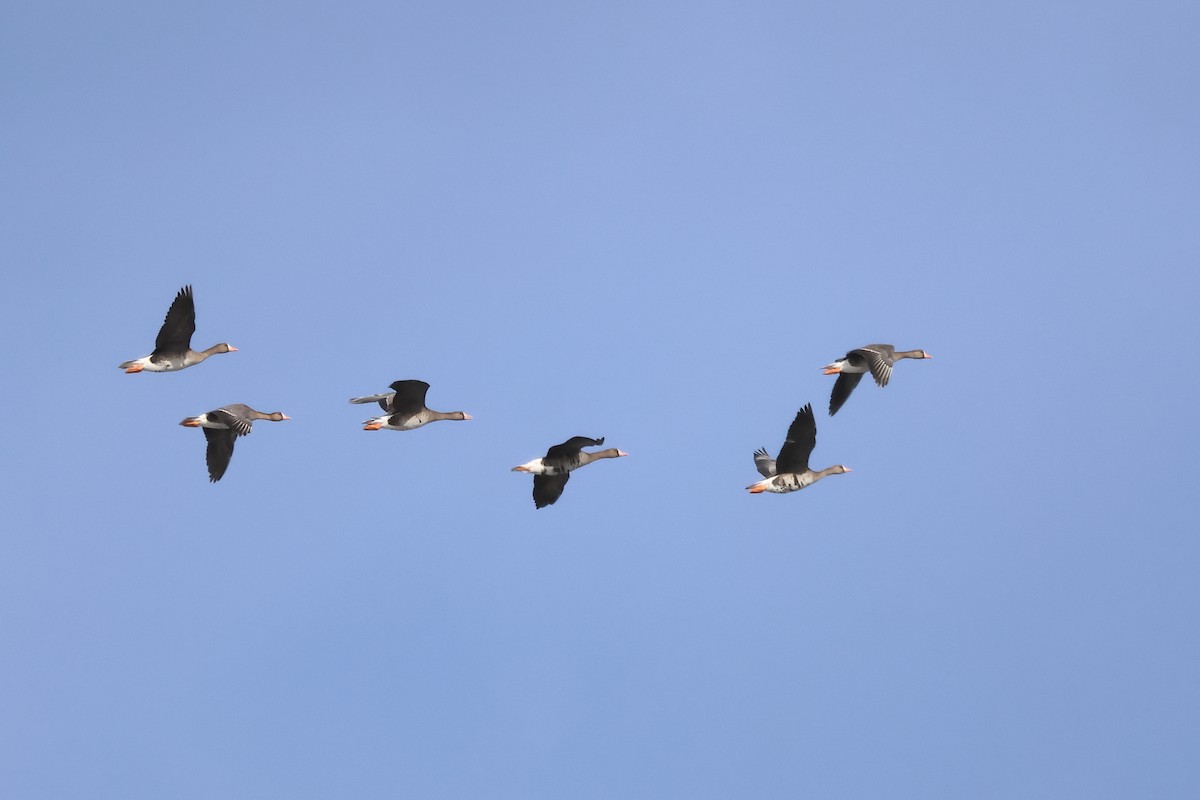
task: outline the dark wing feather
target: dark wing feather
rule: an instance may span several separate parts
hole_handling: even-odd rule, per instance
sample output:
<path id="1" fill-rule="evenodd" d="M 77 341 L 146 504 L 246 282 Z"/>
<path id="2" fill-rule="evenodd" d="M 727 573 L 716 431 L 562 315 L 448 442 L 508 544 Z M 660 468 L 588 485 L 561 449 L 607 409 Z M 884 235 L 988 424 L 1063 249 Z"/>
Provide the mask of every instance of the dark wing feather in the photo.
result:
<path id="1" fill-rule="evenodd" d="M 385 406 L 384 410 L 392 414 L 399 414 L 410 417 L 418 413 L 425 408 L 426 394 L 429 388 L 429 384 L 419 380 L 402 380 L 392 383 L 390 387 L 395 393 L 390 402 L 390 407 Z"/>
<path id="2" fill-rule="evenodd" d="M 605 441 L 604 437 L 597 439 L 580 436 L 576 436 L 560 444 L 549 448 L 544 460 L 552 460 L 564 458 L 578 457 L 578 453 L 586 446 L 601 446 Z"/>
<path id="3" fill-rule="evenodd" d="M 393 392 L 393 394 L 389 394 L 379 399 L 378 404 L 385 413 L 390 411 L 391 405 L 395 395 Z"/>
<path id="4" fill-rule="evenodd" d="M 228 467 L 233 453 L 236 436 L 232 430 L 227 430 L 208 428 L 202 428 L 207 441 L 206 459 L 211 482 L 217 482 L 222 478 Z"/>
<path id="5" fill-rule="evenodd" d="M 569 472 L 555 475 L 545 474 L 535 474 L 533 481 L 533 498 L 538 509 L 555 503 L 561 495 L 570 477 Z"/>
<path id="6" fill-rule="evenodd" d="M 243 404 L 236 404 L 224 407 L 215 411 L 209 412 L 208 416 L 225 424 L 235 435 L 240 436 L 248 435 L 252 429 L 252 421 L 241 413 L 249 408 Z"/>
<path id="7" fill-rule="evenodd" d="M 844 404 L 860 381 L 865 373 L 856 373 L 840 372 L 832 390 L 829 407 L 829 413 L 832 417 Z"/>
<path id="8" fill-rule="evenodd" d="M 865 357 L 869 369 L 877 385 L 881 387 L 886 386 L 889 382 L 893 364 L 895 351 L 893 345 L 881 344 L 875 344 L 860 348 L 856 351 Z"/>
<path id="9" fill-rule="evenodd" d="M 156 339 L 154 355 L 184 353 L 190 348 L 191 339 L 195 329 L 195 313 L 192 289 L 190 285 L 183 287 L 178 293 L 167 313 L 163 324 Z"/>
<path id="10" fill-rule="evenodd" d="M 808 470 L 808 461 L 816 441 L 816 430 L 815 417 L 810 403 L 805 405 L 797 414 L 788 431 L 786 440 L 777 457 L 776 464 L 778 474 L 793 473 L 802 473 Z"/>

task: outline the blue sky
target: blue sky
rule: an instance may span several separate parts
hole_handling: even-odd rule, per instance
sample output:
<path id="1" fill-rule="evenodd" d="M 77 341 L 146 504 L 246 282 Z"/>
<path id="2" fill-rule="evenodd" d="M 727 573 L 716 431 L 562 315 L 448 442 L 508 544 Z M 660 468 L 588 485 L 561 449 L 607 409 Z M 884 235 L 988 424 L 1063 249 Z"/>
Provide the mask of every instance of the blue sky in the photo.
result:
<path id="1" fill-rule="evenodd" d="M 1185 3 L 373 3 L 43 3 L 9 4 L 0 35 L 3 110 L 0 331 L 8 345 L 0 580 L 0 794 L 14 798 L 511 797 L 1185 798 L 1200 792 L 1195 494 L 1195 381 L 1185 347 L 1198 307 L 1197 10 Z M 853 347 L 876 341 L 929 350 L 935 360 L 900 363 L 886 390 L 864 383 L 834 420 L 820 413 L 814 463 L 855 469 L 789 496 L 747 496 L 756 446 L 776 451 L 797 407 L 826 408 L 831 381 L 818 368 Z M 171 297 L 186 282 L 196 287 L 198 347 L 227 340 L 240 350 L 178 374 L 124 376 L 115 364 L 148 353 Z M 573 435 L 600 437 L 633 455 L 579 472 L 555 507 L 534 511 L 529 477 L 508 471 Z M 403 377 L 428 380 L 430 406 L 475 416 L 406 433 L 361 431 L 364 409 L 345 402 Z M 294 418 L 256 426 L 219 485 L 206 481 L 203 437 L 178 420 L 235 401 Z"/>

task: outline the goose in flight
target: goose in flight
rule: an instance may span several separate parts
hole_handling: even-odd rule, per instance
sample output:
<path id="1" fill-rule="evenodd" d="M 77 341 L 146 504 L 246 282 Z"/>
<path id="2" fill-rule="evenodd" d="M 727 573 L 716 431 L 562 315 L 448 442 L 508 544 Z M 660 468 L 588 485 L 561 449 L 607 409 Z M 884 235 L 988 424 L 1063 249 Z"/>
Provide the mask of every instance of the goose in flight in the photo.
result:
<path id="1" fill-rule="evenodd" d="M 534 477 L 533 496 L 535 507 L 539 509 L 555 503 L 561 495 L 572 471 L 600 459 L 628 456 L 626 452 L 613 448 L 591 452 L 582 451 L 585 446 L 601 446 L 605 438 L 594 439 L 577 435 L 560 444 L 550 447 L 545 456 L 515 467 L 511 471 L 532 473 Z"/>
<path id="2" fill-rule="evenodd" d="M 118 366 L 129 374 L 145 371 L 156 372 L 177 371 L 200 363 L 212 355 L 233 352 L 238 349 L 226 343 L 220 343 L 201 351 L 191 350 L 191 339 L 195 329 L 195 310 L 192 286 L 186 285 L 178 292 L 167 313 L 156 339 L 154 351 L 148 356 L 124 362 Z"/>
<path id="3" fill-rule="evenodd" d="M 281 421 L 291 419 L 281 412 L 266 413 L 260 412 L 244 404 L 233 404 L 196 416 L 186 418 L 179 424 L 186 427 L 199 427 L 203 429 L 207 441 L 206 458 L 211 483 L 219 481 L 225 473 L 232 457 L 236 437 L 248 435 L 255 420 Z"/>
<path id="4" fill-rule="evenodd" d="M 349 402 L 356 404 L 378 402 L 386 414 L 364 421 L 364 430 L 378 430 L 383 429 L 407 431 L 415 429 L 434 421 L 445 420 L 471 420 L 472 416 L 462 411 L 446 412 L 430 410 L 425 404 L 429 384 L 419 380 L 398 380 L 390 385 L 392 392 L 353 398 Z"/>
<path id="5" fill-rule="evenodd" d="M 853 470 L 843 465 L 834 465 L 818 471 L 809 468 L 809 457 L 816 444 L 816 423 L 811 404 L 806 404 L 797 414 L 788 430 L 785 442 L 781 448 L 777 459 L 772 459 L 764 447 L 754 452 L 755 467 L 765 479 L 746 487 L 750 493 L 788 493 L 802 489 L 829 475 L 847 473 Z"/>
<path id="6" fill-rule="evenodd" d="M 830 396 L 829 413 L 831 417 L 841 408 L 860 381 L 864 373 L 869 371 L 878 385 L 882 387 L 888 384 L 894 363 L 898 360 L 906 358 L 919 359 L 933 358 L 923 350 L 896 351 L 892 345 L 884 344 L 873 344 L 852 350 L 843 357 L 823 367 L 824 375 L 839 374 Z"/>

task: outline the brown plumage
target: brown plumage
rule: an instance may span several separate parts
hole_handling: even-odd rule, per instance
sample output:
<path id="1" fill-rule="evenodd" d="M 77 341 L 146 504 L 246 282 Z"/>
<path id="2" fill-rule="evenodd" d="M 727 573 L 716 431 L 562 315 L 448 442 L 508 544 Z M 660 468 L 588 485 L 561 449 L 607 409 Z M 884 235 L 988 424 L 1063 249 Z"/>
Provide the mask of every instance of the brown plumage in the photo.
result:
<path id="1" fill-rule="evenodd" d="M 605 438 L 594 439 L 578 435 L 558 445 L 550 447 L 545 456 L 515 467 L 513 471 L 528 472 L 534 474 L 533 498 L 537 509 L 554 504 L 560 497 L 570 476 L 570 472 L 595 461 L 607 458 L 623 457 L 629 454 L 614 448 L 592 452 L 583 451 L 582 447 L 603 445 Z"/>
<path id="2" fill-rule="evenodd" d="M 191 350 L 191 339 L 195 329 L 195 311 L 192 287 L 188 284 L 179 291 L 168 311 L 156 339 L 155 348 L 151 355 L 122 363 L 118 366 L 129 374 L 143 371 L 160 372 L 176 371 L 196 365 L 212 355 L 233 352 L 238 349 L 226 343 L 217 344 L 202 351 Z"/>
<path id="3" fill-rule="evenodd" d="M 817 471 L 809 469 L 809 457 L 816 444 L 816 423 L 811 404 L 807 404 L 798 413 L 789 427 L 785 441 L 777 459 L 771 459 L 765 448 L 754 452 L 754 463 L 764 479 L 745 488 L 751 493 L 788 493 L 802 489 L 831 474 L 841 474 L 852 471 L 843 465 L 836 465 Z"/>
<path id="4" fill-rule="evenodd" d="M 281 412 L 263 413 L 243 404 L 232 404 L 194 417 L 186 418 L 179 424 L 186 427 L 202 427 L 207 441 L 206 458 L 211 483 L 219 481 L 225 473 L 232 457 L 236 437 L 248 435 L 252 429 L 253 422 L 257 420 L 280 421 L 291 419 Z"/>
<path id="5" fill-rule="evenodd" d="M 896 351 L 892 345 L 884 344 L 873 344 L 852 350 L 840 359 L 823 367 L 824 374 L 839 374 L 833 388 L 829 406 L 829 413 L 831 417 L 842 407 L 861 379 L 864 373 L 870 372 L 878 385 L 882 387 L 888 384 L 894 363 L 898 360 L 906 358 L 919 359 L 933 358 L 923 350 Z"/>

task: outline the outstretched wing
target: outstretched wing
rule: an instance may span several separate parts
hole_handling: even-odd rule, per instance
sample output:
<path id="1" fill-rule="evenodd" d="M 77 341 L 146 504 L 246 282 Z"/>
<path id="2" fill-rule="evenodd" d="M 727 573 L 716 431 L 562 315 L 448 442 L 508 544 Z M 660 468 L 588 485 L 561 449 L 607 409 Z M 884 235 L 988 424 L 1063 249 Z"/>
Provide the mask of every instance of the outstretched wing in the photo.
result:
<path id="1" fill-rule="evenodd" d="M 194 302 L 191 285 L 186 285 L 179 291 L 168 311 L 156 339 L 154 353 L 184 353 L 190 348 L 191 339 L 195 329 L 195 315 Z"/>
<path id="2" fill-rule="evenodd" d="M 878 386 L 884 387 L 888 384 L 892 370 L 895 351 L 893 345 L 879 344 L 861 347 L 856 351 L 865 357 L 869 369 Z"/>
<path id="3" fill-rule="evenodd" d="M 764 447 L 754 451 L 754 461 L 756 469 L 766 478 L 770 478 L 776 476 L 776 460 L 770 457 Z"/>
<path id="4" fill-rule="evenodd" d="M 207 441 L 206 460 L 211 482 L 217 482 L 222 478 L 228 467 L 233 453 L 236 436 L 233 430 L 224 429 L 202 428 Z"/>
<path id="5" fill-rule="evenodd" d="M 348 401 L 353 404 L 362 404 L 374 402 L 379 402 L 386 412 L 387 409 L 385 404 L 388 399 L 393 396 L 391 392 L 352 398 Z"/>
<path id="6" fill-rule="evenodd" d="M 537 509 L 556 503 L 561 495 L 570 477 L 569 473 L 565 472 L 560 474 L 535 474 L 533 481 L 533 498 Z"/>
<path id="7" fill-rule="evenodd" d="M 832 417 L 844 404 L 860 381 L 864 373 L 857 373 L 841 372 L 836 380 L 831 393 L 829 408 L 829 413 Z"/>
<path id="8" fill-rule="evenodd" d="M 797 414 L 788 431 L 786 440 L 779 453 L 777 460 L 777 472 L 780 474 L 805 472 L 808 468 L 809 457 L 815 446 L 816 436 L 815 417 L 810 403 L 805 405 Z"/>
<path id="9" fill-rule="evenodd" d="M 248 435 L 252 429 L 252 421 L 246 413 L 250 408 L 244 404 L 233 404 L 208 413 L 209 417 L 224 423 L 235 435 L 240 436 Z"/>
<path id="10" fill-rule="evenodd" d="M 601 446 L 605 440 L 603 436 L 598 439 L 580 436 L 576 436 L 558 445 L 552 446 L 548 450 L 544 460 L 555 460 L 565 458 L 576 458 L 584 446 Z"/>
<path id="11" fill-rule="evenodd" d="M 411 417 L 425 408 L 426 396 L 429 387 L 428 383 L 418 380 L 401 380 L 392 383 L 390 387 L 395 393 L 387 406 L 381 401 L 384 410 L 390 414 L 399 414 L 407 417 Z"/>

